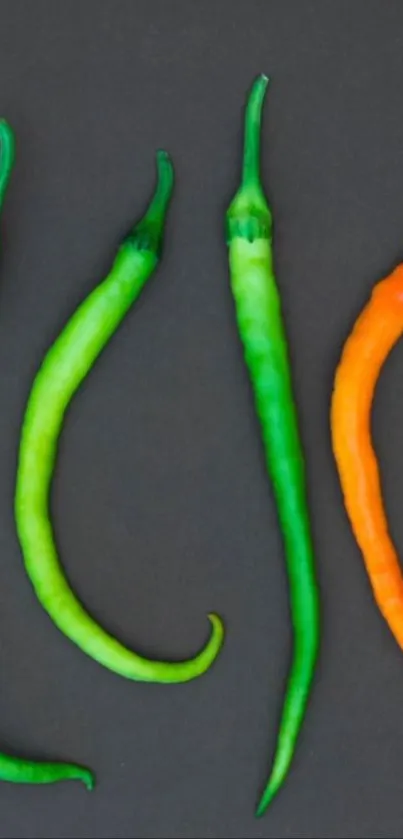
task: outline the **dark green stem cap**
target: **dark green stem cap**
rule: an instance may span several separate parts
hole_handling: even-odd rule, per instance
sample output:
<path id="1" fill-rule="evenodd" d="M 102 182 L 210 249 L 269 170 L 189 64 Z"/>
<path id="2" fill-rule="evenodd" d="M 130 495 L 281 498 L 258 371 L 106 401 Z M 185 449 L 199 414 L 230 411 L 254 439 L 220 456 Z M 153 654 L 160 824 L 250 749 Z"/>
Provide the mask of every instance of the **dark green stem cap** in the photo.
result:
<path id="1" fill-rule="evenodd" d="M 267 76 L 261 75 L 255 79 L 248 96 L 245 115 L 244 144 L 242 177 L 241 184 L 226 213 L 227 242 L 236 237 L 247 238 L 250 242 L 257 238 L 270 238 L 271 234 L 272 220 L 271 213 L 261 185 L 260 168 L 260 150 L 262 111 L 266 91 L 269 80 Z"/>
<path id="2" fill-rule="evenodd" d="M 123 244 L 131 246 L 141 251 L 151 251 L 159 258 L 162 250 L 164 230 L 167 211 L 171 199 L 174 182 L 174 174 L 172 162 L 167 152 L 160 150 L 156 154 L 157 174 L 157 183 L 155 191 L 145 214 L 133 228 L 125 239 Z"/>

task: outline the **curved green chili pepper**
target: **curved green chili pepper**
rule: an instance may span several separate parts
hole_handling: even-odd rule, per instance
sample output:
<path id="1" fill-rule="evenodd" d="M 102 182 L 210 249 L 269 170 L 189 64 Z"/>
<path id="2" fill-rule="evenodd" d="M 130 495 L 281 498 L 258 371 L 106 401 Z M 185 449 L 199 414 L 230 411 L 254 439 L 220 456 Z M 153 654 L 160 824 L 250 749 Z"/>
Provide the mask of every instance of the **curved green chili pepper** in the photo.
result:
<path id="1" fill-rule="evenodd" d="M 70 779 L 81 780 L 89 790 L 94 787 L 94 777 L 90 770 L 77 765 L 59 762 L 43 762 L 27 760 L 5 754 L 0 752 L 0 780 L 17 783 L 36 784 L 47 784 Z M 2 206 L 13 166 L 15 153 L 15 144 L 13 131 L 5 119 L 0 119 L 0 211 Z"/>
<path id="2" fill-rule="evenodd" d="M 145 283 L 157 266 L 162 246 L 165 218 L 173 187 L 173 169 L 169 156 L 163 150 L 157 154 L 158 183 L 155 193 L 146 213 L 123 242 L 107 277 L 81 304 L 47 353 L 34 381 L 26 410 L 21 437 L 15 501 L 16 524 L 27 571 L 40 602 L 61 631 L 90 656 L 109 669 L 129 679 L 151 682 L 172 683 L 188 681 L 204 673 L 216 658 L 223 642 L 223 626 L 218 616 L 211 614 L 212 633 L 205 647 L 194 658 L 179 662 L 166 662 L 147 659 L 126 648 L 103 629 L 88 615 L 68 585 L 59 562 L 48 512 L 48 495 L 53 472 L 58 439 L 66 410 L 74 394 L 130 307 L 138 297 Z"/>
<path id="3" fill-rule="evenodd" d="M 272 218 L 261 184 L 259 167 L 261 114 L 268 79 L 263 75 L 256 79 L 248 99 L 245 122 L 245 140 L 242 183 L 227 212 L 226 223 L 232 293 L 235 301 L 236 318 L 253 389 L 256 408 L 260 422 L 266 461 L 272 483 L 285 545 L 294 632 L 294 652 L 272 771 L 258 807 L 257 815 L 262 815 L 284 781 L 290 766 L 306 707 L 317 656 L 319 633 L 318 591 L 315 570 L 306 493 L 304 464 L 293 393 L 286 338 L 272 263 Z"/>

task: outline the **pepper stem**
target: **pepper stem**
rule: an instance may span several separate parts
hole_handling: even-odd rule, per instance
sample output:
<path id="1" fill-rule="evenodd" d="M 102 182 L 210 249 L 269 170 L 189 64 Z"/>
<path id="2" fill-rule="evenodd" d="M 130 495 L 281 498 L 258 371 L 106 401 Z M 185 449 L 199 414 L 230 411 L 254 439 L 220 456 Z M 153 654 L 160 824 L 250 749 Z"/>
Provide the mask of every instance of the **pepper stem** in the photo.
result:
<path id="1" fill-rule="evenodd" d="M 156 154 L 157 182 L 153 196 L 145 213 L 140 220 L 134 226 L 125 240 L 137 249 L 144 251 L 152 251 L 159 257 L 162 249 L 165 218 L 172 194 L 174 182 L 174 172 L 171 160 L 166 151 L 160 150 Z"/>
<path id="2" fill-rule="evenodd" d="M 0 210 L 2 206 L 13 166 L 15 154 L 15 143 L 14 134 L 9 124 L 4 119 L 0 119 Z"/>
<path id="3" fill-rule="evenodd" d="M 156 156 L 157 178 L 157 183 L 155 191 L 145 215 L 142 221 L 151 220 L 159 220 L 163 221 L 172 195 L 174 180 L 173 166 L 170 158 L 167 152 L 163 150 L 158 150 Z"/>
<path id="4" fill-rule="evenodd" d="M 250 90 L 247 100 L 244 123 L 244 139 L 243 162 L 241 183 L 227 211 L 226 218 L 226 236 L 228 245 L 234 238 L 241 238 L 251 242 L 257 239 L 270 239 L 272 223 L 270 210 L 262 188 L 260 173 L 260 151 L 262 112 L 265 95 L 269 80 L 267 76 L 262 74 L 255 79 Z"/>
<path id="5" fill-rule="evenodd" d="M 251 187 L 261 189 L 260 170 L 260 152 L 261 130 L 262 112 L 265 95 L 269 80 L 267 76 L 261 74 L 255 81 L 252 86 L 248 99 L 246 108 L 245 121 L 244 153 L 243 160 L 242 186 L 247 189 Z"/>

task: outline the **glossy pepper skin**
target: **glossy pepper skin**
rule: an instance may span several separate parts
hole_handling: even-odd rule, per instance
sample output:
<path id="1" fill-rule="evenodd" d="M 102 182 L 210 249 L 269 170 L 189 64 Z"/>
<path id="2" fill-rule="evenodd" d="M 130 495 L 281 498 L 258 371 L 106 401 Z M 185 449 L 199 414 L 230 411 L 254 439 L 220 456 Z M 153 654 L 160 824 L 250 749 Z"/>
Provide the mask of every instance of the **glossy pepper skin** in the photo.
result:
<path id="1" fill-rule="evenodd" d="M 27 784 L 49 784 L 64 780 L 73 779 L 82 781 L 88 789 L 92 789 L 94 785 L 94 777 L 91 771 L 83 767 L 73 764 L 58 762 L 43 762 L 24 759 L 0 753 L 0 780 L 16 783 Z M 2 207 L 14 162 L 15 152 L 15 143 L 13 131 L 5 119 L 0 119 L 0 210 Z"/>
<path id="2" fill-rule="evenodd" d="M 87 654 L 110 670 L 124 677 L 139 681 L 169 683 L 185 682 L 202 674 L 210 667 L 220 650 L 223 638 L 223 626 L 218 616 L 211 614 L 212 633 L 205 647 L 194 658 L 179 662 L 149 660 L 128 649 L 103 629 L 85 610 L 69 586 L 59 562 L 48 510 L 48 498 L 56 454 L 57 444 L 65 413 L 74 394 L 89 372 L 97 358 L 140 293 L 144 285 L 157 266 L 162 246 L 165 218 L 173 187 L 173 168 L 168 155 L 162 151 L 157 154 L 158 181 L 155 193 L 146 213 L 122 244 L 107 277 L 81 304 L 47 353 L 34 381 L 25 414 L 21 437 L 15 499 L 15 512 L 17 528 L 26 568 L 39 600 L 59 629 Z"/>
<path id="3" fill-rule="evenodd" d="M 371 434 L 371 418 L 373 401 L 378 380 L 388 356 L 403 333 L 403 265 L 399 264 L 387 277 L 375 284 L 370 297 L 360 313 L 344 345 L 336 372 L 331 403 L 331 423 L 332 445 L 346 508 L 354 534 L 362 554 L 375 600 L 398 644 L 403 650 L 403 576 L 398 555 L 391 537 L 382 495 L 380 472 Z"/>
<path id="4" fill-rule="evenodd" d="M 290 766 L 307 705 L 317 657 L 319 634 L 319 601 L 307 498 L 304 462 L 292 385 L 289 358 L 279 295 L 273 270 L 272 251 L 272 217 L 260 182 L 260 136 L 262 108 L 268 79 L 262 75 L 256 79 L 251 89 L 246 107 L 243 173 L 241 185 L 227 211 L 226 232 L 229 251 L 230 282 L 235 305 L 235 314 L 260 424 L 266 464 L 271 480 L 284 542 L 290 592 L 291 612 L 294 634 L 293 655 L 272 769 L 257 810 L 257 815 L 261 817 L 285 780 Z"/>

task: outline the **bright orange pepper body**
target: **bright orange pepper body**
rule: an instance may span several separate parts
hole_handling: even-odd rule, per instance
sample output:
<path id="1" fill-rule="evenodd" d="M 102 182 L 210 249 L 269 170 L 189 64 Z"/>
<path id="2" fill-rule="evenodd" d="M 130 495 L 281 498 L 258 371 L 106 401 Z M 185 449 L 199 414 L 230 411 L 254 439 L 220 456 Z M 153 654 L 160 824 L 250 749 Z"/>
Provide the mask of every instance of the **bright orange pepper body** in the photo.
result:
<path id="1" fill-rule="evenodd" d="M 377 604 L 399 645 L 403 648 L 403 577 L 396 550 L 390 536 L 383 500 L 378 464 L 371 437 L 371 410 L 376 384 L 383 366 L 391 350 L 403 333 L 403 265 L 399 265 L 390 275 L 375 286 L 370 299 L 359 316 L 345 344 L 335 378 L 331 407 L 331 421 L 332 443 L 347 511 L 356 540 L 361 550 Z"/>

